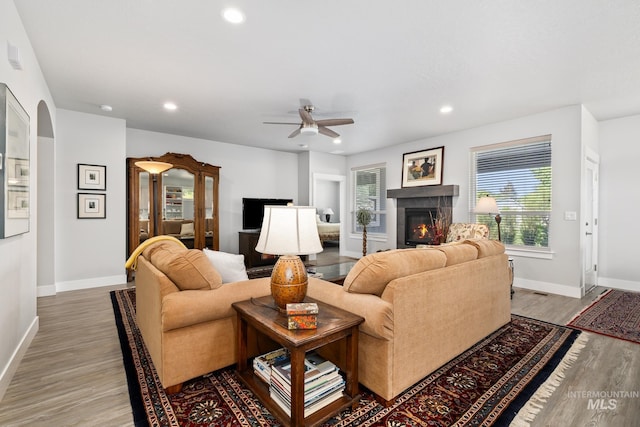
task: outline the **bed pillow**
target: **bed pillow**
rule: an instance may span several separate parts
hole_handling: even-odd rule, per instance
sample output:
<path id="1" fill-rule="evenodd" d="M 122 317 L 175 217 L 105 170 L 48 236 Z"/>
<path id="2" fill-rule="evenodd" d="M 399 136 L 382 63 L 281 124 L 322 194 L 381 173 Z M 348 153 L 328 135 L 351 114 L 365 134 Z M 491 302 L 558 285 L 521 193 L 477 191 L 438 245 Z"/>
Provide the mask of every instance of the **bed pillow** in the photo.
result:
<path id="1" fill-rule="evenodd" d="M 247 272 L 244 263 L 244 255 L 238 255 L 224 252 L 216 251 L 204 248 L 203 251 L 209 261 L 220 274 L 222 278 L 222 283 L 227 283 L 245 280 L 248 280 Z"/>
<path id="2" fill-rule="evenodd" d="M 181 235 L 194 235 L 194 223 L 192 222 L 188 222 L 190 223 L 185 223 L 181 224 L 180 236 Z"/>

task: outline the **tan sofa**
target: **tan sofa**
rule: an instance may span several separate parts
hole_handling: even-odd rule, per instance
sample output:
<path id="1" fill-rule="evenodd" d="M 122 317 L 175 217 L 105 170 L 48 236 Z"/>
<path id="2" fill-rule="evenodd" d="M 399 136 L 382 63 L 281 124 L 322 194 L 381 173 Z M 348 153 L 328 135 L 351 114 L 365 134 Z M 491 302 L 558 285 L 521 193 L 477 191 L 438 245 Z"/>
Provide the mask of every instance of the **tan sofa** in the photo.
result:
<path id="1" fill-rule="evenodd" d="M 164 240 L 150 244 L 136 260 L 136 320 L 144 341 L 163 386 L 171 392 L 179 391 L 184 381 L 236 363 L 236 315 L 231 303 L 270 294 L 270 278 L 257 279 L 223 284 L 220 276 L 201 250 L 187 250 L 178 242 Z M 251 355 L 272 350 L 275 345 L 265 340 L 261 342 L 255 334 L 251 332 L 249 346 Z"/>
<path id="2" fill-rule="evenodd" d="M 358 261 L 341 286 L 320 279 L 309 278 L 308 296 L 358 314 L 365 318 L 359 333 L 359 382 L 386 400 L 390 400 L 510 320 L 510 279 L 507 259 L 502 243 L 483 239 L 428 249 L 403 249 L 371 254 Z M 236 363 L 236 316 L 231 303 L 270 294 L 270 277 L 222 284 L 218 274 L 198 250 L 187 250 L 170 242 L 155 242 L 144 250 L 137 260 L 136 286 L 137 302 L 137 322 L 163 386 L 171 392 L 179 390 L 181 382 Z M 259 336 L 250 334 L 249 352 L 254 355 L 273 349 L 273 343 L 259 340 Z M 342 364 L 343 349 L 329 346 L 325 350 L 336 363 Z"/>
<path id="3" fill-rule="evenodd" d="M 480 239 L 435 248 L 419 249 L 403 249 L 371 254 L 359 260 L 347 276 L 342 286 L 316 279 L 310 279 L 308 296 L 355 313 L 366 319 L 359 329 L 359 382 L 388 402 L 405 390 L 497 329 L 510 321 L 510 273 L 504 247 L 499 241 Z M 335 348 L 327 350 L 333 359 L 340 359 L 341 350 Z"/>

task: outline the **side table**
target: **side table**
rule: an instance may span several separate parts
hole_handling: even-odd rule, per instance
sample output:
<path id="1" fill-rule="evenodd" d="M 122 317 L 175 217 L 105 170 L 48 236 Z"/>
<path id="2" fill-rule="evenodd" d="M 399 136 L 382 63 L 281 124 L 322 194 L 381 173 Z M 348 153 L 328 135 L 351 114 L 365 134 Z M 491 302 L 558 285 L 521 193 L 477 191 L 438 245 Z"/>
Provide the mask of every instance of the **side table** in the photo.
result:
<path id="1" fill-rule="evenodd" d="M 316 302 L 320 311 L 317 318 L 318 328 L 314 330 L 288 330 L 286 316 L 276 309 L 271 295 L 231 304 L 237 313 L 238 337 L 238 359 L 237 370 L 240 378 L 248 388 L 252 390 L 269 411 L 286 426 L 314 426 L 319 425 L 344 408 L 355 405 L 360 397 L 358 385 L 358 326 L 364 321 L 362 317 L 307 297 L 304 302 Z M 306 352 L 319 348 L 325 345 L 343 339 L 346 343 L 346 365 L 343 370 L 346 384 L 345 391 L 342 397 L 304 418 L 304 361 Z M 247 339 L 249 326 L 273 340 L 289 350 L 291 362 L 291 413 L 290 417 L 271 399 L 268 386 L 254 374 L 252 366 L 248 361 Z"/>

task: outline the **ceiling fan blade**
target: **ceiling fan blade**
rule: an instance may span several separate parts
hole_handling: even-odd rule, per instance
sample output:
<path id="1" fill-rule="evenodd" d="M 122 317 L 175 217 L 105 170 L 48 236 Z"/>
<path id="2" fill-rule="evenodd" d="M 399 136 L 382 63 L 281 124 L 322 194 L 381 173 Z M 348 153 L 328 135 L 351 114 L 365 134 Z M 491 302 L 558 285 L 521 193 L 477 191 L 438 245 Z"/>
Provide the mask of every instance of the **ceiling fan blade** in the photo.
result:
<path id="1" fill-rule="evenodd" d="M 314 123 L 314 119 L 313 118 L 309 112 L 302 108 L 298 109 L 301 119 L 302 117 L 303 123 Z"/>
<path id="2" fill-rule="evenodd" d="M 289 138 L 293 138 L 300 134 L 301 130 L 302 127 L 299 127 L 299 128 L 292 132 L 288 137 Z"/>
<path id="3" fill-rule="evenodd" d="M 317 120 L 316 123 L 320 126 L 334 126 L 343 125 L 354 124 L 354 120 L 350 118 L 344 118 L 340 119 L 331 119 Z"/>
<path id="4" fill-rule="evenodd" d="M 332 130 L 327 128 L 323 126 L 318 126 L 318 131 L 319 133 L 330 137 L 335 138 L 339 137 L 340 135 Z"/>
<path id="5" fill-rule="evenodd" d="M 300 123 L 282 122 L 263 122 L 263 124 L 270 124 L 287 125 L 295 125 L 300 126 Z"/>

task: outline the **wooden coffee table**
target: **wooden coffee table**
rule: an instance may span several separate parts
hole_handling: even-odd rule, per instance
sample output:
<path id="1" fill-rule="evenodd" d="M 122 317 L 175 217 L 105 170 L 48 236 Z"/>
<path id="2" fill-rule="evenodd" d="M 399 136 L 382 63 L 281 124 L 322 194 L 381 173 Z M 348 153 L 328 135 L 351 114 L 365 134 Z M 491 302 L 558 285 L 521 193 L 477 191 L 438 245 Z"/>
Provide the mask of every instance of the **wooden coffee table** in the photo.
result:
<path id="1" fill-rule="evenodd" d="M 360 397 L 358 385 L 358 326 L 365 320 L 361 317 L 307 297 L 304 302 L 314 302 L 318 304 L 319 312 L 317 320 L 318 328 L 314 330 L 288 330 L 286 316 L 277 311 L 271 296 L 231 304 L 237 313 L 238 335 L 238 362 L 237 369 L 240 379 L 251 389 L 270 412 L 286 426 L 317 426 L 341 410 L 349 406 L 355 406 Z M 342 397 L 307 417 L 304 417 L 304 361 L 306 352 L 319 348 L 325 345 L 343 339 L 346 343 L 346 365 L 343 371 L 346 383 L 345 391 Z M 252 363 L 248 363 L 247 335 L 248 325 L 289 350 L 291 362 L 291 414 L 290 418 L 271 398 L 268 385 L 254 375 Z"/>

